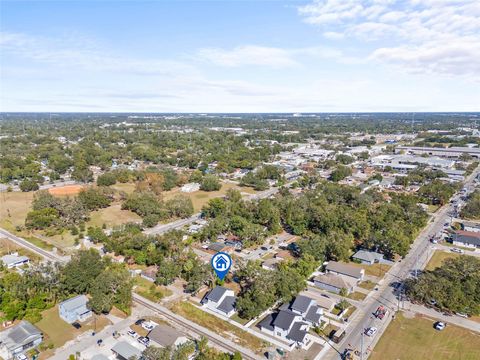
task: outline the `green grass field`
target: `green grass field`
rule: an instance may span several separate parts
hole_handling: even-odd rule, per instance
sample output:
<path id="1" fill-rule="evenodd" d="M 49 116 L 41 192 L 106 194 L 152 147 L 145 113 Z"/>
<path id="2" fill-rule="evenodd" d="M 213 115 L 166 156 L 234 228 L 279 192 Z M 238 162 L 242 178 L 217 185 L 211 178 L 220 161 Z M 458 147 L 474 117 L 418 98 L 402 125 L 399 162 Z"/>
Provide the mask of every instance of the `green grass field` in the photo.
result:
<path id="1" fill-rule="evenodd" d="M 434 321 L 423 317 L 406 318 L 400 313 L 388 327 L 386 331 L 374 349 L 369 359 L 374 360 L 478 360 L 480 352 L 480 333 L 476 333 L 469 330 L 451 325 L 447 325 L 446 329 L 442 331 L 436 331 L 433 327 Z"/>
<path id="2" fill-rule="evenodd" d="M 439 251 L 435 251 L 424 270 L 433 270 L 436 268 L 441 266 L 446 259 L 453 259 L 462 256 L 461 254 L 451 252 Z"/>
<path id="3" fill-rule="evenodd" d="M 135 277 L 135 292 L 144 297 L 154 302 L 157 302 L 162 299 L 171 295 L 172 291 L 165 287 L 156 285 L 153 283 L 139 276 Z"/>
<path id="4" fill-rule="evenodd" d="M 90 215 L 90 219 L 86 225 L 87 227 L 91 226 L 95 226 L 100 227 L 104 224 L 109 228 L 115 226 L 123 224 L 130 222 L 141 222 L 142 218 L 136 214 L 128 210 L 121 210 L 121 203 L 116 203 L 106 208 L 91 212 Z"/>
<path id="5" fill-rule="evenodd" d="M 352 292 L 354 293 L 350 293 L 347 297 L 353 300 L 362 301 L 366 298 L 366 295 L 364 293 L 356 292 Z"/>
<path id="6" fill-rule="evenodd" d="M 24 226 L 26 216 L 30 209 L 34 192 L 2 192 L 0 195 L 0 226 L 10 231 L 15 230 L 15 226 Z"/>

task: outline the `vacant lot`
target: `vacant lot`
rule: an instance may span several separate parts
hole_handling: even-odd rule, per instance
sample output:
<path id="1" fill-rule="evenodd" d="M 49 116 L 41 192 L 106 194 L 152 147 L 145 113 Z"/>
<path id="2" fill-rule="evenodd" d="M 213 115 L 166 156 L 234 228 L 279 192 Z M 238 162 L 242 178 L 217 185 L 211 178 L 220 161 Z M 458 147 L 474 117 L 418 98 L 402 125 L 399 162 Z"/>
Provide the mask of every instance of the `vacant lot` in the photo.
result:
<path id="1" fill-rule="evenodd" d="M 370 359 L 375 360 L 415 360 L 419 359 L 426 360 L 475 360 L 479 359 L 480 339 L 480 334 L 458 327 L 449 324 L 444 331 L 436 331 L 433 327 L 434 321 L 423 317 L 406 318 L 400 313 L 388 327 L 386 331 L 375 348 Z"/>
<path id="2" fill-rule="evenodd" d="M 90 215 L 90 219 L 87 224 L 87 227 L 92 226 L 96 226 L 101 227 L 104 223 L 109 228 L 130 222 L 141 222 L 142 218 L 136 214 L 128 210 L 121 210 L 121 204 L 117 203 L 110 206 L 106 208 L 91 212 Z"/>
<path id="3" fill-rule="evenodd" d="M 386 272 L 388 272 L 391 267 L 391 266 L 385 264 L 375 263 L 371 265 L 361 264 L 351 262 L 347 264 L 350 265 L 361 268 L 365 270 L 365 275 L 373 276 L 381 278 L 383 278 Z"/>
<path id="4" fill-rule="evenodd" d="M 426 270 L 432 270 L 436 268 L 441 266 L 446 259 L 453 259 L 462 256 L 461 254 L 451 252 L 439 251 L 435 251 L 433 255 L 427 265 L 425 269 Z"/>
<path id="5" fill-rule="evenodd" d="M 188 302 L 181 302 L 174 304 L 171 310 L 176 313 L 190 320 L 215 332 L 220 335 L 229 337 L 233 341 L 254 351 L 257 353 L 262 353 L 267 344 L 255 336 L 250 334 L 239 328 L 215 316 L 205 312 Z"/>
<path id="6" fill-rule="evenodd" d="M 218 191 L 208 192 L 202 191 L 198 191 L 190 193 L 184 193 L 180 191 L 180 187 L 164 193 L 163 194 L 164 199 L 167 200 L 172 197 L 178 194 L 182 194 L 190 197 L 193 203 L 194 209 L 197 212 L 201 210 L 201 209 L 210 199 L 224 196 L 228 190 L 233 188 L 238 190 L 242 193 L 254 194 L 255 192 L 252 188 L 246 187 L 241 187 L 235 184 L 229 183 L 222 183 L 222 188 Z"/>
<path id="7" fill-rule="evenodd" d="M 172 295 L 172 291 L 165 287 L 157 285 L 139 276 L 135 277 L 135 292 L 153 302 L 157 302 L 166 297 Z"/>
<path id="8" fill-rule="evenodd" d="M 24 226 L 26 216 L 30 209 L 34 192 L 2 192 L 0 195 L 0 226 L 10 231 L 15 230 L 15 226 Z"/>

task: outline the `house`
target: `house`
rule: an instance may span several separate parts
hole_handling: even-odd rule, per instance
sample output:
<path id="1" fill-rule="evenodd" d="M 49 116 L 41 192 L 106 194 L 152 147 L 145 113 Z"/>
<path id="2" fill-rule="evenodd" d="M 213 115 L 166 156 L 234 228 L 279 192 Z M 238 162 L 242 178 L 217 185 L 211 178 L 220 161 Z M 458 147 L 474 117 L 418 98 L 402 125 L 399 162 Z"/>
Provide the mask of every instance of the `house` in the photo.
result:
<path id="1" fill-rule="evenodd" d="M 84 295 L 80 295 L 64 301 L 60 303 L 58 309 L 60 318 L 67 322 L 71 324 L 78 321 L 82 322 L 88 319 L 92 316 L 92 312 L 87 306 L 89 299 Z"/>
<path id="2" fill-rule="evenodd" d="M 329 312 L 331 312 L 335 306 L 337 302 L 336 299 L 330 298 L 331 297 L 319 296 L 321 297 L 317 297 L 316 302 L 317 300 L 317 305 L 323 309 Z"/>
<path id="3" fill-rule="evenodd" d="M 347 276 L 356 280 L 357 282 L 363 280 L 365 270 L 358 267 L 334 261 L 330 261 L 326 266 L 326 272 L 341 275 Z"/>
<path id="4" fill-rule="evenodd" d="M 217 242 L 215 243 L 213 243 L 208 246 L 208 250 L 210 250 L 216 252 L 224 252 L 229 253 L 233 252 L 233 248 L 223 243 Z"/>
<path id="5" fill-rule="evenodd" d="M 202 305 L 211 310 L 224 316 L 228 317 L 232 316 L 235 312 L 235 304 L 236 298 L 234 294 L 233 290 L 221 286 L 217 286 L 209 292 L 202 300 Z"/>
<path id="6" fill-rule="evenodd" d="M 43 340 L 43 333 L 36 327 L 29 322 L 22 320 L 20 323 L 5 330 L 0 333 L 0 354 L 6 358 L 6 360 L 14 359 L 14 357 L 38 346 Z"/>
<path id="7" fill-rule="evenodd" d="M 464 222 L 460 225 L 462 225 L 462 230 L 470 232 L 480 232 L 480 224 L 478 223 L 468 222 Z"/>
<path id="8" fill-rule="evenodd" d="M 454 245 L 466 247 L 471 248 L 480 248 L 480 233 L 478 232 L 467 231 L 461 230 L 456 230 L 452 236 L 452 242 Z"/>
<path id="9" fill-rule="evenodd" d="M 147 335 L 153 345 L 160 347 L 169 347 L 175 348 L 187 342 L 188 342 L 188 338 L 179 332 L 175 329 L 167 325 L 159 324 L 152 330 Z"/>
<path id="10" fill-rule="evenodd" d="M 140 275 L 141 275 L 141 277 L 149 281 L 154 282 L 155 282 L 158 271 L 158 266 L 154 265 L 152 265 L 143 270 Z"/>
<path id="11" fill-rule="evenodd" d="M 11 254 L 5 255 L 1 257 L 1 261 L 8 269 L 17 268 L 29 263 L 29 258 L 26 256 L 19 256 L 18 253 L 13 253 Z"/>
<path id="12" fill-rule="evenodd" d="M 200 184 L 198 183 L 188 183 L 184 185 L 183 185 L 181 189 L 182 192 L 189 193 L 197 191 L 201 190 L 200 189 Z"/>
<path id="13" fill-rule="evenodd" d="M 125 341 L 120 341 L 115 344 L 111 349 L 112 352 L 116 355 L 117 359 L 124 360 L 140 359 L 142 351 L 136 347 Z"/>
<path id="14" fill-rule="evenodd" d="M 284 260 L 280 258 L 271 258 L 266 260 L 262 262 L 262 268 L 266 269 L 267 270 L 275 270 L 278 268 L 278 264 L 282 262 Z"/>
<path id="15" fill-rule="evenodd" d="M 338 275 L 331 273 L 321 275 L 317 276 L 313 279 L 315 286 L 316 286 L 322 289 L 336 293 L 340 293 L 341 289 L 345 289 L 347 294 L 352 293 L 357 282 L 349 277 Z"/>
<path id="16" fill-rule="evenodd" d="M 309 348 L 313 342 L 309 331 L 312 326 L 317 326 L 322 322 L 323 309 L 320 308 L 315 300 L 303 295 L 299 295 L 289 304 L 285 304 L 280 307 L 278 312 L 270 314 L 263 319 L 257 326 L 263 331 L 273 336 L 278 337 L 289 343 L 291 348 L 298 347 L 305 349 Z"/>
<path id="17" fill-rule="evenodd" d="M 375 263 L 381 262 L 383 259 L 383 254 L 365 250 L 358 250 L 352 257 L 353 260 L 356 260 L 362 262 L 360 263 L 371 265 Z"/>

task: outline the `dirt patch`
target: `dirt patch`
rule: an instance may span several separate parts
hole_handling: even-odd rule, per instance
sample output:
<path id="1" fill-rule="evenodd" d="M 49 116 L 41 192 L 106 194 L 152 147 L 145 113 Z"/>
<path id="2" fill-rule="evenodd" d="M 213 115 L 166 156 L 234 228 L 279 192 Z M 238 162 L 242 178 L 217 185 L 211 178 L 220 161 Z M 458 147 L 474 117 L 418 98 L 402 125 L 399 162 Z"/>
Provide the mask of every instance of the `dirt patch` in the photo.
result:
<path id="1" fill-rule="evenodd" d="M 74 195 L 78 194 L 84 187 L 85 186 L 79 185 L 66 185 L 68 186 L 58 187 L 53 187 L 48 189 L 49 193 L 56 196 Z"/>

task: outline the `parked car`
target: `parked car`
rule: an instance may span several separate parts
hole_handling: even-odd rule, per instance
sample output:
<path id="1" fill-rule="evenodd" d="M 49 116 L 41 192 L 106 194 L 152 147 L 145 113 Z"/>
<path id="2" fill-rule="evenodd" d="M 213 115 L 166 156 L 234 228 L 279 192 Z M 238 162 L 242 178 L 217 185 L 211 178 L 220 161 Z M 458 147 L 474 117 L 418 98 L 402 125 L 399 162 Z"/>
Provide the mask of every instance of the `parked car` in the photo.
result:
<path id="1" fill-rule="evenodd" d="M 464 250 L 457 248 L 452 248 L 451 251 L 456 253 L 463 254 L 464 252 Z"/>
<path id="2" fill-rule="evenodd" d="M 142 318 L 143 319 L 138 319 L 135 323 L 135 325 L 140 325 L 144 322 L 146 321 L 146 320 Z"/>
<path id="3" fill-rule="evenodd" d="M 134 331 L 132 330 L 128 330 L 127 333 L 128 335 L 134 338 L 135 338 L 139 335 Z"/>
<path id="4" fill-rule="evenodd" d="M 149 343 L 150 341 L 148 337 L 139 336 L 141 337 L 138 337 L 137 341 L 147 347 L 149 346 Z"/>
<path id="5" fill-rule="evenodd" d="M 365 334 L 370 337 L 375 335 L 378 329 L 375 327 L 371 327 L 366 329 Z"/>
<path id="6" fill-rule="evenodd" d="M 143 324 L 142 322 L 142 328 L 143 328 L 148 331 L 150 331 L 155 327 L 152 324 L 144 322 Z"/>
<path id="7" fill-rule="evenodd" d="M 439 331 L 441 331 L 445 329 L 446 325 L 446 323 L 439 321 L 434 324 L 434 328 Z"/>
<path id="8" fill-rule="evenodd" d="M 455 313 L 456 315 L 464 318 L 468 318 L 469 316 L 468 314 L 464 313 Z"/>

